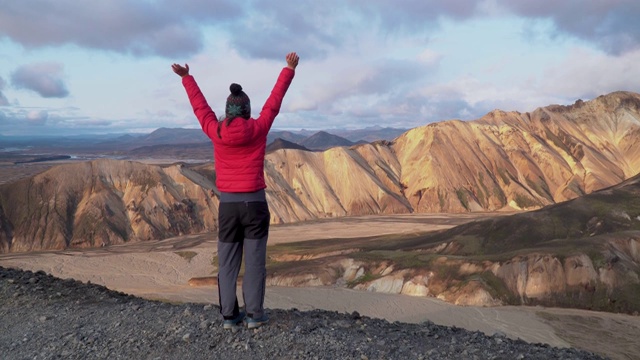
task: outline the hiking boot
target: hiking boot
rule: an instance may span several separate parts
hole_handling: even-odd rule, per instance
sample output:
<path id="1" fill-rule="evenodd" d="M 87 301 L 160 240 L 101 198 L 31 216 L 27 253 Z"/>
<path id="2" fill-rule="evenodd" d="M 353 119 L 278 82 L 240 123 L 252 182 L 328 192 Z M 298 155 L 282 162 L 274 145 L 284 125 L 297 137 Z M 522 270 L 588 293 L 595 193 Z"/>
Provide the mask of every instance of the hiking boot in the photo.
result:
<path id="1" fill-rule="evenodd" d="M 255 319 L 248 316 L 246 320 L 247 324 L 247 328 L 252 329 L 254 329 L 266 324 L 268 322 L 268 318 L 266 314 L 263 314 L 263 316 Z"/>
<path id="2" fill-rule="evenodd" d="M 231 329 L 237 326 L 241 323 L 242 323 L 246 316 L 244 312 L 239 312 L 239 313 L 235 318 L 231 319 L 225 319 L 223 323 L 223 328 L 226 329 Z"/>

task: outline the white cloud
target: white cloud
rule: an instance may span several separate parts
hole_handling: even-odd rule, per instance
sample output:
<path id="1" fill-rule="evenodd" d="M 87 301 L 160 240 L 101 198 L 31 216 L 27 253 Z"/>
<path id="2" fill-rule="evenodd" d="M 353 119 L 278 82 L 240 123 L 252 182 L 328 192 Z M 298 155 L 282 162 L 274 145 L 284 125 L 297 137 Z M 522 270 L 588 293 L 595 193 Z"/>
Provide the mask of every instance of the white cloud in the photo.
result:
<path id="1" fill-rule="evenodd" d="M 419 61 L 423 63 L 428 66 L 433 66 L 439 64 L 443 57 L 443 54 L 439 53 L 427 48 L 422 51 L 422 52 L 418 54 L 417 59 Z"/>
<path id="2" fill-rule="evenodd" d="M 604 54 L 587 48 L 575 48 L 557 64 L 548 68 L 545 72 L 543 80 L 537 86 L 537 90 L 552 97 L 562 97 L 568 99 L 589 99 L 615 91 L 625 91 L 640 92 L 640 49 L 619 56 Z"/>
<path id="3" fill-rule="evenodd" d="M 3 93 L 4 87 L 5 89 L 6 84 L 3 78 L 1 76 L 0 78 L 0 106 L 5 106 L 9 105 L 9 102 L 5 95 Z"/>
<path id="4" fill-rule="evenodd" d="M 88 117 L 78 114 L 78 109 L 72 108 L 46 108 L 48 109 L 36 108 L 10 107 L 0 112 L 0 134 L 7 135 L 36 135 L 41 136 L 66 135 L 83 133 L 86 134 L 93 134 L 109 132 L 123 132 L 125 128 L 115 129 L 111 128 L 113 122 L 108 120 Z"/>
<path id="5" fill-rule="evenodd" d="M 56 63 L 38 63 L 36 64 L 24 65 L 15 70 L 11 76 L 13 87 L 31 90 L 46 98 L 61 98 L 66 97 L 69 93 L 63 80 L 63 65 Z"/>
<path id="6" fill-rule="evenodd" d="M 90 49 L 99 49 L 140 56 L 154 56 L 173 57 L 197 54 L 204 46 L 204 27 L 215 28 L 230 36 L 232 48 L 245 57 L 274 59 L 293 48 L 306 54 L 308 58 L 324 58 L 357 42 L 363 32 L 407 36 L 418 34 L 428 37 L 444 18 L 459 21 L 490 16 L 497 17 L 510 13 L 534 19 L 548 19 L 553 22 L 557 34 L 567 34 L 588 41 L 613 54 L 619 54 L 640 48 L 640 2 L 633 0 L 569 0 L 559 2 L 555 0 L 416 0 L 394 1 L 387 0 L 349 1 L 331 0 L 321 1 L 256 0 L 244 3 L 230 0 L 183 0 L 179 6 L 168 0 L 145 1 L 117 0 L 98 2 L 33 0 L 28 2 L 1 0 L 0 33 L 27 48 L 38 48 L 71 44 Z"/>
<path id="7" fill-rule="evenodd" d="M 541 18 L 550 19 L 555 26 L 558 34 L 568 34 L 593 43 L 605 51 L 615 55 L 640 49 L 640 2 L 633 0 L 592 0 L 588 1 L 572 0 L 563 1 L 551 0 L 495 0 L 502 6 L 518 15 L 534 18 Z"/>
<path id="8" fill-rule="evenodd" d="M 26 119 L 30 124 L 35 125 L 42 125 L 46 123 L 48 116 L 48 112 L 44 110 L 32 110 L 28 112 L 27 112 L 25 116 Z"/>
<path id="9" fill-rule="evenodd" d="M 204 0 L 184 1 L 179 4 L 168 0 L 148 1 L 116 0 L 93 2 L 66 0 L 51 1 L 47 0 L 19 1 L 1 0 L 0 33 L 29 48 L 37 48 L 57 45 L 73 44 L 90 49 L 102 49 L 126 54 L 172 56 L 197 53 L 202 47 L 202 31 L 198 25 L 205 24 L 216 24 L 232 22 L 245 12 L 237 2 L 224 0 Z"/>

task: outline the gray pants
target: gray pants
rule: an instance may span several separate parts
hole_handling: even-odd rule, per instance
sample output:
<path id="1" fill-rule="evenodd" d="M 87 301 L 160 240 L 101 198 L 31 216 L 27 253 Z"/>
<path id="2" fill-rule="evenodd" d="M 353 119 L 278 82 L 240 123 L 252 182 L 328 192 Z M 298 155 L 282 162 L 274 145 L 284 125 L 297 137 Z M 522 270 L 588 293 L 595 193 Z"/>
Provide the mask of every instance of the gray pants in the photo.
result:
<path id="1" fill-rule="evenodd" d="M 242 285 L 243 298 L 247 315 L 256 319 L 262 317 L 264 313 L 264 299 L 266 283 L 266 268 L 265 264 L 266 258 L 267 238 L 263 239 L 244 239 L 238 242 L 218 242 L 218 251 L 219 267 L 218 280 L 219 300 L 223 317 L 230 318 L 237 316 L 239 309 L 238 305 L 236 284 L 240 269 L 244 250 L 245 260 L 245 270 Z"/>
<path id="2" fill-rule="evenodd" d="M 231 202 L 221 202 L 219 206 L 218 222 L 219 226 L 218 237 L 218 255 L 219 263 L 218 286 L 221 312 L 225 319 L 235 318 L 239 312 L 236 290 L 236 284 L 244 252 L 245 272 L 243 282 L 243 296 L 247 315 L 255 319 L 262 317 L 264 313 L 263 307 L 265 290 L 266 274 L 266 251 L 270 220 L 270 212 L 266 201 L 235 201 Z M 256 194 L 237 194 L 233 196 L 248 197 Z M 264 191 L 257 193 L 263 199 Z"/>

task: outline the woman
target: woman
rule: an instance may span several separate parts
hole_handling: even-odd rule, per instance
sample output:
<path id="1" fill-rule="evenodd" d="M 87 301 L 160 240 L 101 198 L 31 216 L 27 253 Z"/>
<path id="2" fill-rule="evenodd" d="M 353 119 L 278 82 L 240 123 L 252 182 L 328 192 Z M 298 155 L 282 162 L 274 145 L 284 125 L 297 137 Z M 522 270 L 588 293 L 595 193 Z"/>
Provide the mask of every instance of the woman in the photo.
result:
<path id="1" fill-rule="evenodd" d="M 285 56 L 287 65 L 281 72 L 258 118 L 251 119 L 250 100 L 239 84 L 231 84 L 225 111 L 225 119 L 219 122 L 200 90 L 193 76 L 189 75 L 189 67 L 173 64 L 172 70 L 181 77 L 190 102 L 203 130 L 213 142 L 217 187 L 220 192 L 218 247 L 218 283 L 220 310 L 224 319 L 223 328 L 232 328 L 245 320 L 245 312 L 240 311 L 236 294 L 236 284 L 244 249 L 245 271 L 242 287 L 246 313 L 246 320 L 248 328 L 256 328 L 266 323 L 268 319 L 263 306 L 264 302 L 266 275 L 266 249 L 270 219 L 270 215 L 265 193 L 264 162 L 267 135 L 280 109 L 283 98 L 294 76 L 300 58 L 293 52 Z"/>

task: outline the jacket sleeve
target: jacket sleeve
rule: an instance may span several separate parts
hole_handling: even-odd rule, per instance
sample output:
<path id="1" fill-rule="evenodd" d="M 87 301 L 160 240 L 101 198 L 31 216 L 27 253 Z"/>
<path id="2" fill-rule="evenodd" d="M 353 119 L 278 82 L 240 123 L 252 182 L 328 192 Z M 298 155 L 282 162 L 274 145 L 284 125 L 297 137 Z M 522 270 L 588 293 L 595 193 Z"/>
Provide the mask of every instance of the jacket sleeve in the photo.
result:
<path id="1" fill-rule="evenodd" d="M 217 127 L 218 123 L 216 115 L 207 102 L 204 96 L 201 92 L 193 76 L 188 75 L 183 77 L 182 78 L 182 83 L 185 88 L 194 112 L 205 134 L 212 140 L 217 131 Z"/>
<path id="2" fill-rule="evenodd" d="M 295 74 L 294 70 L 285 67 L 283 68 L 269 97 L 265 103 L 258 118 L 256 119 L 258 128 L 260 132 L 260 134 L 266 136 L 280 110 L 283 99 Z"/>

